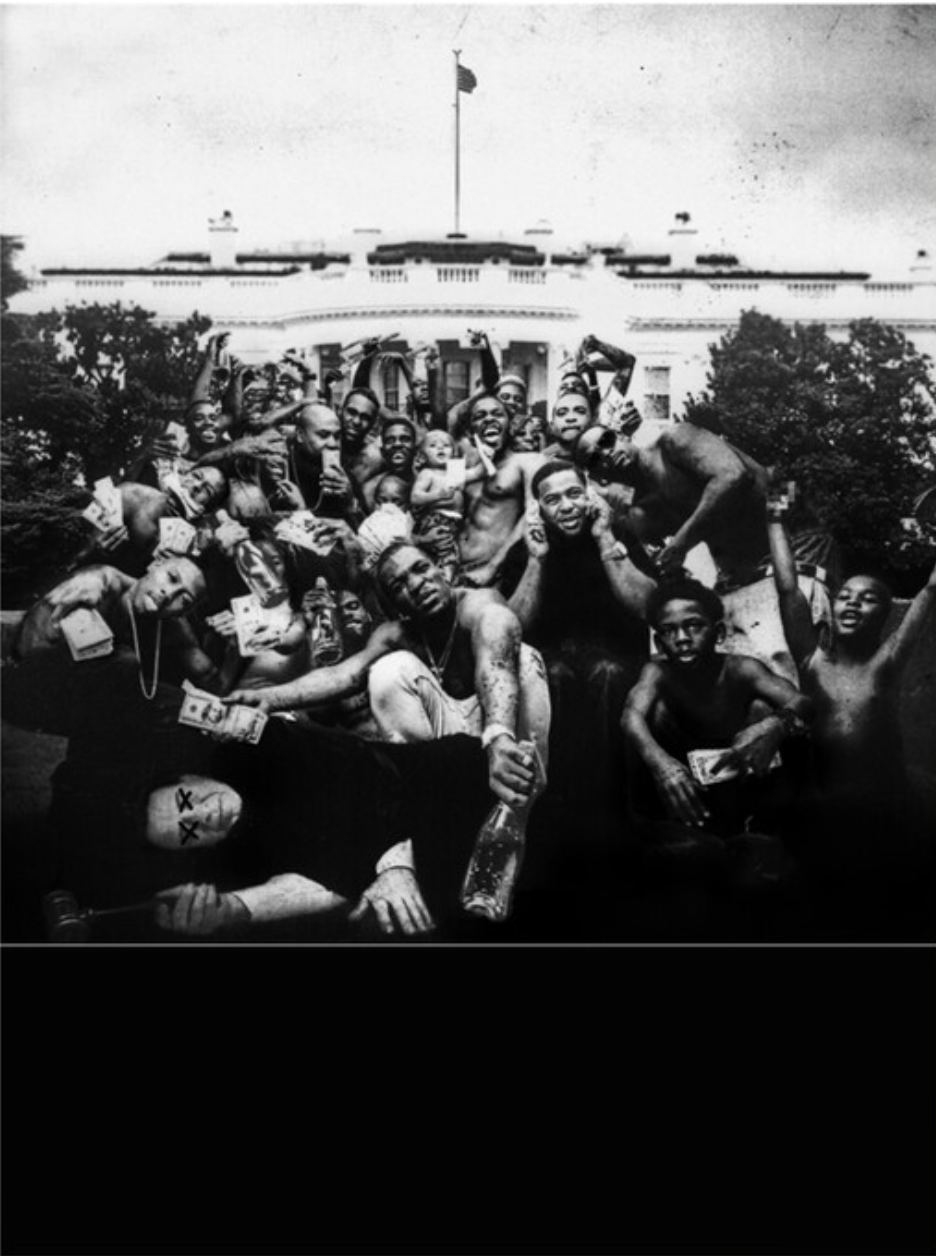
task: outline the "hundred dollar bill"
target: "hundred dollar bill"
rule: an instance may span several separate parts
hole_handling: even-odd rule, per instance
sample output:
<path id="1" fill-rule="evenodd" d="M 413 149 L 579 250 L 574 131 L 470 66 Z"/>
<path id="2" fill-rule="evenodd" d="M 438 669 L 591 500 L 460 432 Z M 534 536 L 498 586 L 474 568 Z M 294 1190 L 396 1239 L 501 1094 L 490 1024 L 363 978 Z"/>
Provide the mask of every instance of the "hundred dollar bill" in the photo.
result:
<path id="1" fill-rule="evenodd" d="M 234 615 L 238 650 L 243 657 L 251 657 L 273 648 L 281 642 L 292 622 L 292 613 L 288 603 L 265 609 L 253 594 L 231 599 L 230 607 Z"/>
<path id="2" fill-rule="evenodd" d="M 258 709 L 242 704 L 225 704 L 215 695 L 199 689 L 188 681 L 183 681 L 185 695 L 178 717 L 179 723 L 213 734 L 256 745 L 262 735 L 268 716 Z"/>
<path id="3" fill-rule="evenodd" d="M 329 555 L 335 547 L 338 539 L 333 531 L 320 532 L 319 526 L 322 522 L 311 511 L 303 510 L 294 512 L 277 523 L 274 532 L 279 540 L 307 549 L 323 557 Z"/>
<path id="4" fill-rule="evenodd" d="M 194 548 L 196 536 L 196 530 L 189 522 L 177 517 L 162 517 L 159 521 L 159 549 L 178 554 L 190 554 Z"/>
<path id="5" fill-rule="evenodd" d="M 689 767 L 695 780 L 704 787 L 737 778 L 742 774 L 738 767 L 730 763 L 721 766 L 716 769 L 715 765 L 730 752 L 726 749 L 700 750 L 688 751 Z M 768 770 L 772 770 L 781 766 L 780 756 L 777 752 L 769 763 Z"/>

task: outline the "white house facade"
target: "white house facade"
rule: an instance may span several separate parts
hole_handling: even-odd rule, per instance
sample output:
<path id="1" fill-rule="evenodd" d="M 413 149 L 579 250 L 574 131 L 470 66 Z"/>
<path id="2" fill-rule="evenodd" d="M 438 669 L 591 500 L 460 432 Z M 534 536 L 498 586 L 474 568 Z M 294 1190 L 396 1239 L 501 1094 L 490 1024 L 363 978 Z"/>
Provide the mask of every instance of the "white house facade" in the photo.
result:
<path id="1" fill-rule="evenodd" d="M 705 387 L 710 345 L 736 324 L 741 312 L 752 308 L 791 323 L 823 323 L 833 336 L 844 336 L 851 321 L 871 317 L 897 327 L 921 350 L 936 359 L 936 272 L 922 250 L 901 276 L 877 280 L 867 272 L 788 272 L 747 268 L 734 255 L 701 253 L 688 215 L 678 215 L 659 254 L 640 254 L 602 245 L 560 250 L 547 227 L 527 231 L 519 243 L 453 235 L 421 240 L 392 240 L 375 230 L 359 230 L 333 249 L 238 252 L 234 221 L 226 214 L 210 223 L 207 252 L 169 254 L 152 265 L 127 270 L 45 269 L 10 303 L 11 311 L 29 313 L 83 303 L 139 304 L 167 323 L 183 319 L 196 312 L 210 317 L 215 329 L 231 331 L 231 348 L 244 360 L 257 363 L 294 349 L 320 373 L 338 363 L 341 347 L 370 336 L 394 336 L 393 347 L 407 350 L 427 341 L 438 345 L 449 400 L 463 396 L 476 375 L 476 354 L 469 348 L 468 329 L 486 331 L 504 367 L 525 375 L 532 399 L 552 396 L 562 366 L 587 332 L 629 349 L 639 360 L 630 394 L 647 419 L 678 418 L 687 396 Z M 382 382 L 391 398 L 397 382 L 389 377 Z"/>

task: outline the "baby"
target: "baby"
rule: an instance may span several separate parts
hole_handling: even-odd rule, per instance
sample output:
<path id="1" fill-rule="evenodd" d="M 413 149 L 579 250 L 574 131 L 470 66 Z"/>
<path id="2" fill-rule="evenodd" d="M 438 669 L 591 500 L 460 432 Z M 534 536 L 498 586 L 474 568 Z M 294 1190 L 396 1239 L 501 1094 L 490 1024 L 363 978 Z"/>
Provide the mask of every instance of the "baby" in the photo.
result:
<path id="1" fill-rule="evenodd" d="M 424 437 L 420 447 L 420 457 L 423 465 L 413 484 L 410 500 L 415 520 L 415 536 L 426 544 L 450 579 L 454 579 L 459 559 L 457 539 L 463 520 L 465 504 L 464 486 L 484 478 L 487 473 L 481 460 L 468 468 L 464 459 L 457 457 L 453 440 L 448 432 L 433 429 Z"/>

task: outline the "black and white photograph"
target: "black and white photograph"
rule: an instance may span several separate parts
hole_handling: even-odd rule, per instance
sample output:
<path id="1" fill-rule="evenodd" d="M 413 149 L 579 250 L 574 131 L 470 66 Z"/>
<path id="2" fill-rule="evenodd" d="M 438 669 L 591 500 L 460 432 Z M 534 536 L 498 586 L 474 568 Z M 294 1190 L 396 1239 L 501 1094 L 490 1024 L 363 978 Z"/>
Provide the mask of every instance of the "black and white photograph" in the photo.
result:
<path id="1" fill-rule="evenodd" d="M 675 947 L 928 944 L 936 940 L 936 8 L 925 5 L 2 4 L 2 148 L 2 551 L 2 941 L 5 946 Z"/>

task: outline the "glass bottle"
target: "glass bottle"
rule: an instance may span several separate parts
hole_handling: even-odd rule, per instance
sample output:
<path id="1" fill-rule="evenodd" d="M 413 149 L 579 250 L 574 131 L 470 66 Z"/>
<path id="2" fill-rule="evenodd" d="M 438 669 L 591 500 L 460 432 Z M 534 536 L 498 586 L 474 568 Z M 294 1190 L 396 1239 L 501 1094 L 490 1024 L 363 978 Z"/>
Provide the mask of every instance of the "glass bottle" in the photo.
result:
<path id="1" fill-rule="evenodd" d="M 285 604 L 289 593 L 280 556 L 272 544 L 247 539 L 237 542 L 234 550 L 236 567 L 243 580 L 262 607 L 269 609 Z"/>
<path id="2" fill-rule="evenodd" d="M 527 824 L 531 801 L 518 809 L 500 801 L 488 815 L 477 835 L 460 894 L 460 902 L 465 912 L 497 922 L 506 920 L 511 913 L 514 893 L 525 850 Z M 523 742 L 519 745 L 532 757 L 537 757 L 533 742 Z"/>
<path id="3" fill-rule="evenodd" d="M 342 641 L 336 601 L 331 589 L 324 577 L 318 577 L 315 582 L 315 597 L 310 608 L 310 619 L 309 636 L 312 667 L 321 667 L 333 665 L 341 660 L 343 653 Z"/>

